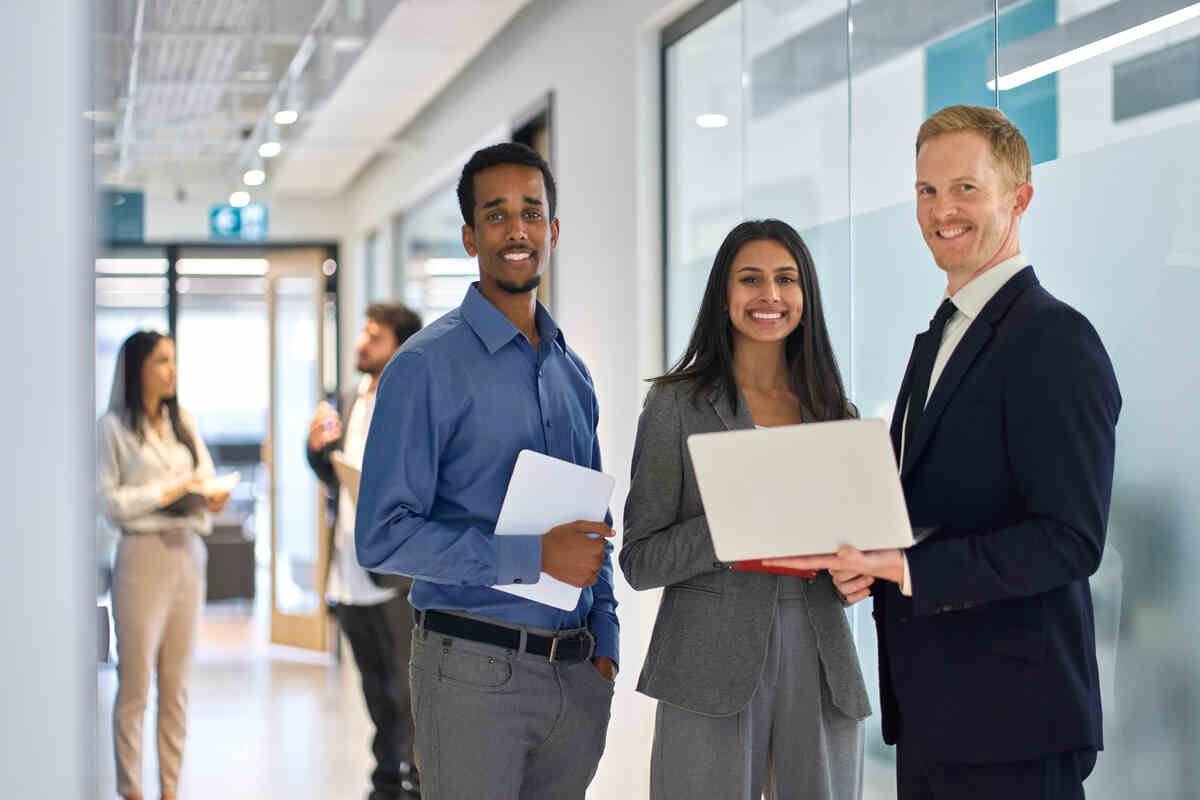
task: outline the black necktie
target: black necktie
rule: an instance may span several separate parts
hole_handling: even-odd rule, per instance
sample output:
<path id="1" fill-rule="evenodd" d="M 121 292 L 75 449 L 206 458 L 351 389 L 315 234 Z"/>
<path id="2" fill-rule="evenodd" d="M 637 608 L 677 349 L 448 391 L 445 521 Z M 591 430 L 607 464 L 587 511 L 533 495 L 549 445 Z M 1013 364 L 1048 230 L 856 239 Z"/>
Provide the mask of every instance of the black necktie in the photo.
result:
<path id="1" fill-rule="evenodd" d="M 927 400 L 932 371 L 941 342 L 945 326 L 957 309 L 948 297 L 942 302 L 931 322 L 928 330 L 922 339 L 914 358 L 912 378 L 908 399 L 908 408 L 905 426 L 904 453 L 906 454 L 915 434 Z"/>

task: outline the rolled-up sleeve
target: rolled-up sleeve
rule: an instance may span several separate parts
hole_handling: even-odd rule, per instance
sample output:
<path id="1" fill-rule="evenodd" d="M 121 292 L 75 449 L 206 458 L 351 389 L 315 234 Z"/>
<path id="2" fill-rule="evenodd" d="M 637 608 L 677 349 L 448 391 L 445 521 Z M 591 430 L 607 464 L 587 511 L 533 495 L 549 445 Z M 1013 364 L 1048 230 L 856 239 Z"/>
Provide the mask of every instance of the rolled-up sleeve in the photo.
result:
<path id="1" fill-rule="evenodd" d="M 442 416 L 450 405 L 442 399 L 426 358 L 417 350 L 398 353 L 384 370 L 377 391 L 376 404 L 365 448 L 356 517 L 355 540 L 359 564 L 374 571 L 408 575 L 434 583 L 473 586 L 536 582 L 540 576 L 541 540 L 539 536 L 499 536 L 475 526 L 450 524 L 431 518 L 437 491 L 440 463 L 453 423 Z"/>

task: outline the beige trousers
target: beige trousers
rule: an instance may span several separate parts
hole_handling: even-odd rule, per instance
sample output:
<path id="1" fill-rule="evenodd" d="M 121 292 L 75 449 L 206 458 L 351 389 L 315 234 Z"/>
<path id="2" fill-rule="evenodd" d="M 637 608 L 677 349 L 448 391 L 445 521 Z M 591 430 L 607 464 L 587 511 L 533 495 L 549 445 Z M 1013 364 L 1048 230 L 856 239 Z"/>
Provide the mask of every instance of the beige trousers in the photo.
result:
<path id="1" fill-rule="evenodd" d="M 123 797 L 142 796 L 142 761 L 143 723 L 152 673 L 157 672 L 157 718 L 156 727 L 160 782 L 163 793 L 176 794 L 186 732 L 187 678 L 195 645 L 197 625 L 205 593 L 206 548 L 200 536 L 188 530 L 160 533 L 124 534 L 119 544 L 113 578 L 113 608 L 117 642 L 119 683 L 114 708 L 114 742 L 118 793 Z"/>

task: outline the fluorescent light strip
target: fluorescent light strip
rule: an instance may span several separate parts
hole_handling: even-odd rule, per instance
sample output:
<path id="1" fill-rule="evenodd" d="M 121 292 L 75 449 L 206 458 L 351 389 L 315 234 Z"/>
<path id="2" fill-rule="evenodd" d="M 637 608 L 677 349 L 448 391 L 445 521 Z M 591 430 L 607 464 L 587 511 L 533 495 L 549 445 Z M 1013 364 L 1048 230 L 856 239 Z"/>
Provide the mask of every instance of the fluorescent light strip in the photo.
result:
<path id="1" fill-rule="evenodd" d="M 183 258 L 176 262 L 177 271 L 178 275 L 235 275 L 248 276 L 265 275 L 270 267 L 267 259 L 245 258 L 232 258 L 228 259 L 212 258 Z"/>
<path id="2" fill-rule="evenodd" d="M 96 258 L 95 263 L 95 272 L 109 274 L 138 275 L 161 275 L 167 272 L 167 260 L 158 258 Z"/>
<path id="3" fill-rule="evenodd" d="M 1082 62 L 1200 16 L 1200 3 L 1196 3 L 1160 17 L 1132 27 L 1013 72 L 999 77 L 1001 91 L 1010 90 L 1024 84 Z M 988 80 L 987 87 L 992 91 L 995 87 L 995 80 Z"/>

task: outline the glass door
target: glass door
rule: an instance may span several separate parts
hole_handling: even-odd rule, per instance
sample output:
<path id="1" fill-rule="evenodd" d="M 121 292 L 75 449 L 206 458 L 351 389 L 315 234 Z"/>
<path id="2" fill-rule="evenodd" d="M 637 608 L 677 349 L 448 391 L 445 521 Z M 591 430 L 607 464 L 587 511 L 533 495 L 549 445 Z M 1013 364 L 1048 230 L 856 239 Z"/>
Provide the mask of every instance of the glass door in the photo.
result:
<path id="1" fill-rule="evenodd" d="M 280 251 L 270 255 L 267 282 L 270 351 L 269 430 L 263 459 L 270 472 L 271 610 L 270 642 L 315 650 L 326 649 L 327 622 L 323 600 L 329 554 L 323 490 L 306 461 L 307 424 L 319 400 L 324 396 L 323 366 L 326 362 L 325 277 L 322 272 L 324 253 L 316 249 Z"/>

